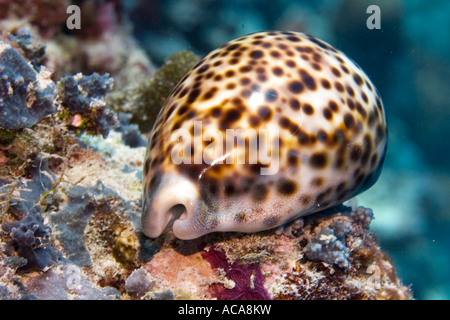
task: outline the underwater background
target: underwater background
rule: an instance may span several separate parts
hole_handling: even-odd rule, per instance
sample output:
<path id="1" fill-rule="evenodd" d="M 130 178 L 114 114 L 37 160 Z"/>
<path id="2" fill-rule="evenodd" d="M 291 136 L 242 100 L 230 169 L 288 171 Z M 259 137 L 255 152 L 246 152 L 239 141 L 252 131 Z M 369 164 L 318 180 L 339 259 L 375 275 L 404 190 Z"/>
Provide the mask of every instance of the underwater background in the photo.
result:
<path id="1" fill-rule="evenodd" d="M 330 43 L 356 62 L 372 80 L 382 97 L 388 123 L 388 149 L 382 173 L 376 184 L 352 201 L 358 205 L 373 209 L 374 218 L 370 225 L 383 251 L 389 256 L 403 285 L 410 286 L 414 299 L 450 299 L 450 160 L 450 18 L 450 2 L 445 0 L 428 1 L 424 0 L 276 0 L 60 0 L 50 3 L 42 0 L 20 0 L 15 3 L 0 0 L 0 29 L 18 30 L 20 25 L 32 25 L 32 36 L 38 35 L 46 46 L 47 65 L 54 67 L 53 80 L 60 79 L 55 90 L 65 94 L 78 85 L 89 93 L 85 101 L 78 102 L 85 107 L 94 100 L 100 103 L 101 115 L 96 119 L 87 119 L 87 127 L 81 127 L 73 113 L 80 112 L 74 107 L 59 114 L 71 132 L 78 135 L 84 131 L 107 136 L 115 114 L 106 108 L 103 98 L 113 87 L 107 75 L 71 77 L 66 75 L 82 72 L 86 74 L 108 72 L 113 74 L 115 88 L 124 89 L 136 77 L 139 81 L 155 72 L 171 54 L 188 49 L 202 57 L 219 46 L 244 34 L 267 30 L 284 30 L 304 32 Z M 116 190 L 124 200 L 118 205 L 133 216 L 124 225 L 139 221 L 140 208 L 131 199 L 140 193 L 143 152 L 146 142 L 130 121 L 131 115 L 121 115 L 119 119 L 122 138 L 112 131 L 109 140 L 81 135 L 80 141 L 108 155 L 119 169 L 109 174 L 125 179 L 123 191 L 119 180 Z M 60 216 L 71 207 L 86 206 L 77 217 L 89 231 L 104 225 L 103 217 L 88 223 L 82 212 L 104 196 L 119 197 L 108 188 L 115 183 L 108 180 L 108 170 L 102 170 L 102 178 L 107 188 L 101 183 L 85 189 L 79 186 L 62 188 L 69 198 L 66 205 L 52 217 L 55 232 L 72 232 L 60 228 L 67 222 Z M 17 42 L 34 65 L 40 65 L 43 51 L 24 34 L 9 39 Z M 83 27 L 79 31 L 63 29 L 67 15 L 65 10 L 70 3 L 82 6 Z M 55 249 L 41 246 L 41 257 L 36 250 L 36 261 L 46 260 L 38 269 L 45 270 L 57 260 Z M 380 28 L 369 29 L 367 23 L 372 14 L 366 9 L 374 4 L 380 9 Z M 100 161 L 95 156 L 83 151 L 71 158 L 95 167 Z M 39 204 L 44 204 L 50 182 L 35 180 Z M 70 260 L 81 265 L 91 263 L 89 255 L 83 256 L 84 244 L 70 249 L 80 255 Z M 49 234 L 43 219 L 27 205 L 20 210 L 33 213 L 42 229 L 35 233 Z M 125 279 L 119 284 L 98 279 L 102 288 L 124 287 Z M 26 263 L 11 253 L 10 266 L 21 267 Z M 114 294 L 93 288 L 91 299 Z M 64 142 L 54 140 L 50 146 L 58 151 L 65 148 Z M 10 297 L 13 291 L 0 286 L 0 297 Z M 0 196 L 6 195 L 4 186 L 10 186 L 0 176 Z M 47 147 L 47 140 L 37 136 L 26 141 L 42 140 L 41 150 Z M 44 169 L 47 173 L 61 164 L 53 161 Z M 111 96 L 112 105 L 121 103 L 123 97 Z M 93 203 L 80 200 L 84 193 L 89 193 Z M 67 176 L 76 180 L 81 177 L 67 169 Z M 0 152 L 0 168 L 9 160 Z M 66 297 L 66 292 L 47 289 L 55 292 L 57 298 Z M 31 287 L 40 282 L 37 277 L 25 284 Z M 121 251 L 118 260 L 131 260 Z M 45 92 L 40 99 L 51 105 Z M 95 172 L 80 164 L 80 171 Z M 87 245 L 96 242 L 98 238 L 85 240 Z M 126 156 L 122 159 L 113 159 L 119 153 Z M 154 255 L 150 243 L 147 255 Z M 124 178 L 126 174 L 132 174 L 134 180 Z M 85 236 L 84 229 L 73 232 Z M 0 268 L 0 277 L 7 278 L 3 272 Z M 177 59 L 198 59 L 188 56 Z M 74 54 L 78 50 L 87 56 Z M 3 228 L 6 234 L 13 228 Z M 127 135 L 128 142 L 120 142 Z M 48 13 L 58 9 L 58 14 Z M 142 48 L 144 53 L 132 48 Z M 136 149 L 126 149 L 125 144 Z M 148 241 L 139 237 L 141 243 Z"/>
<path id="2" fill-rule="evenodd" d="M 158 1 L 124 1 L 134 26 L 134 34 L 154 61 L 159 64 L 170 54 L 187 48 L 202 55 L 230 40 L 248 33 L 265 30 L 289 30 L 305 32 L 328 42 L 345 53 L 360 65 L 369 76 L 381 94 L 388 120 L 388 150 L 383 171 L 379 180 L 374 186 L 356 199 L 359 204 L 373 209 L 376 216 L 370 227 L 379 238 L 380 246 L 394 261 L 400 278 L 405 285 L 411 285 L 415 299 L 450 299 L 450 199 L 450 99 L 450 1 L 400 0 L 322 0 L 312 1 L 290 0 L 164 0 Z M 378 5 L 381 13 L 381 29 L 369 29 L 366 23 L 371 14 L 365 12 L 370 5 Z"/>

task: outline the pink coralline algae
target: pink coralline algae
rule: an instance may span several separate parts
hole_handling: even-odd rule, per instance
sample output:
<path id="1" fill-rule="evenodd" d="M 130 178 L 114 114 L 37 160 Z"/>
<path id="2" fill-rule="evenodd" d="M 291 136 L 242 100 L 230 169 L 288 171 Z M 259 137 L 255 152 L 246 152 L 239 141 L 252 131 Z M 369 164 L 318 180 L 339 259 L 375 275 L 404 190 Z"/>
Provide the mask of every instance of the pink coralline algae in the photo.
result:
<path id="1" fill-rule="evenodd" d="M 234 282 L 234 287 L 229 289 L 222 284 L 214 283 L 210 285 L 210 291 L 211 295 L 219 300 L 269 300 L 271 298 L 264 286 L 265 277 L 262 272 L 259 263 L 242 263 L 239 261 L 234 261 L 231 265 L 228 261 L 224 251 L 211 247 L 209 250 L 202 253 L 202 257 L 208 261 L 214 269 L 222 269 L 225 271 L 226 277 Z"/>

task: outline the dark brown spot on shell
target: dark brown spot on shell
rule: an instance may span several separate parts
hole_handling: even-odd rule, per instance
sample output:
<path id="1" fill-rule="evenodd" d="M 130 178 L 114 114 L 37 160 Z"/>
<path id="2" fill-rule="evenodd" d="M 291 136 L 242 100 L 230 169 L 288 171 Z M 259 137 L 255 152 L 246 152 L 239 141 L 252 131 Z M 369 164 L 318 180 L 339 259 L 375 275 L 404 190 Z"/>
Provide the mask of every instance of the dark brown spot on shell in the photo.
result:
<path id="1" fill-rule="evenodd" d="M 235 71 L 233 70 L 228 70 L 225 74 L 226 77 L 233 77 L 235 75 Z"/>
<path id="2" fill-rule="evenodd" d="M 300 110 L 300 104 L 298 100 L 294 98 L 292 98 L 289 100 L 289 104 L 292 109 L 296 111 Z"/>
<path id="3" fill-rule="evenodd" d="M 328 105 L 329 109 L 333 111 L 333 112 L 337 112 L 339 109 L 338 104 L 334 101 L 329 101 Z"/>
<path id="4" fill-rule="evenodd" d="M 309 162 L 312 167 L 314 168 L 321 169 L 325 167 L 326 167 L 327 162 L 327 158 L 325 153 L 318 152 L 314 154 L 311 157 Z"/>
<path id="5" fill-rule="evenodd" d="M 345 183 L 347 182 L 341 182 L 341 184 L 340 182 L 336 188 L 336 192 L 338 193 L 341 193 L 345 188 L 347 184 Z"/>
<path id="6" fill-rule="evenodd" d="M 279 124 L 281 128 L 285 128 L 283 129 L 289 128 L 291 122 L 288 117 L 282 116 L 279 120 Z"/>
<path id="7" fill-rule="evenodd" d="M 187 102 L 191 104 L 192 103 L 197 99 L 200 94 L 200 90 L 199 89 L 195 89 L 191 91 L 188 96 Z"/>
<path id="8" fill-rule="evenodd" d="M 246 65 L 248 66 L 243 66 L 239 68 L 239 72 L 244 73 L 250 72 L 252 70 L 252 66 L 250 66 Z"/>
<path id="9" fill-rule="evenodd" d="M 335 55 L 335 59 L 339 62 L 342 63 L 344 63 L 344 60 L 340 57 L 337 55 Z"/>
<path id="10" fill-rule="evenodd" d="M 297 151 L 295 150 L 289 150 L 287 154 L 287 158 L 289 165 L 293 166 L 297 166 L 299 162 L 299 155 Z"/>
<path id="11" fill-rule="evenodd" d="M 236 84 L 234 83 L 229 83 L 226 85 L 226 89 L 229 90 L 233 90 L 236 86 Z"/>
<path id="12" fill-rule="evenodd" d="M 194 110 L 190 110 L 186 115 L 187 120 L 188 119 L 191 119 L 195 117 L 196 113 L 196 112 L 195 108 Z"/>
<path id="13" fill-rule="evenodd" d="M 286 38 L 290 41 L 295 42 L 299 42 L 302 40 L 296 36 L 292 35 L 294 36 L 289 36 Z"/>
<path id="14" fill-rule="evenodd" d="M 273 101 L 277 100 L 278 96 L 278 95 L 277 91 L 273 89 L 270 89 L 266 91 L 265 96 L 265 100 L 269 102 L 273 102 Z"/>
<path id="15" fill-rule="evenodd" d="M 260 202 L 264 201 L 267 197 L 268 193 L 268 190 L 266 186 L 262 184 L 259 184 L 255 186 L 252 191 L 252 199 L 256 202 Z"/>
<path id="16" fill-rule="evenodd" d="M 353 100 L 354 99 L 348 98 L 347 101 L 347 106 L 351 109 L 349 110 L 354 110 L 355 108 L 355 104 Z"/>
<path id="17" fill-rule="evenodd" d="M 234 185 L 232 180 L 229 179 L 225 181 L 224 186 L 224 191 L 225 195 L 230 196 L 234 195 L 236 193 L 236 189 Z"/>
<path id="18" fill-rule="evenodd" d="M 258 80 L 261 82 L 263 82 L 267 81 L 267 77 L 263 74 L 259 74 L 258 76 Z"/>
<path id="19" fill-rule="evenodd" d="M 333 74 L 337 77 L 341 77 L 342 74 L 341 73 L 337 68 L 333 67 L 332 66 L 331 70 Z"/>
<path id="20" fill-rule="evenodd" d="M 149 158 L 147 159 L 146 160 L 144 166 L 144 176 L 147 175 L 148 172 L 150 167 L 151 159 Z"/>
<path id="21" fill-rule="evenodd" d="M 189 107 L 189 105 L 184 105 L 182 106 L 178 109 L 177 114 L 181 116 L 182 115 L 188 111 Z"/>
<path id="22" fill-rule="evenodd" d="M 303 105 L 302 103 L 302 108 L 303 112 L 304 112 L 308 115 L 312 115 L 314 113 L 314 109 L 310 104 L 306 103 L 304 103 Z"/>
<path id="23" fill-rule="evenodd" d="M 296 67 L 296 65 L 295 61 L 291 60 L 287 60 L 285 63 L 288 67 L 292 68 Z"/>
<path id="24" fill-rule="evenodd" d="M 299 199 L 300 203 L 304 206 L 307 206 L 311 204 L 313 199 L 312 195 L 308 194 L 304 194 L 300 195 Z"/>
<path id="25" fill-rule="evenodd" d="M 283 179 L 280 180 L 277 185 L 277 192 L 283 195 L 288 196 L 296 192 L 297 188 L 297 184 L 292 180 L 283 178 Z"/>
<path id="26" fill-rule="evenodd" d="M 322 41 L 318 39 L 311 36 L 308 37 L 309 40 L 317 45 L 322 48 L 333 52 L 337 52 L 337 50 L 328 45 Z"/>
<path id="27" fill-rule="evenodd" d="M 207 64 L 204 65 L 197 70 L 197 73 L 200 74 L 205 72 L 209 69 L 209 65 Z"/>
<path id="28" fill-rule="evenodd" d="M 331 186 L 330 188 L 328 188 L 324 191 L 318 194 L 316 198 L 316 202 L 319 204 L 324 205 L 322 202 L 331 194 L 332 190 Z"/>
<path id="29" fill-rule="evenodd" d="M 345 140 L 345 136 L 344 132 L 340 129 L 336 129 L 334 133 L 333 134 L 333 142 L 336 144 L 342 144 Z"/>
<path id="30" fill-rule="evenodd" d="M 304 87 L 302 83 L 299 81 L 291 81 L 288 86 L 289 89 L 292 93 L 297 94 L 301 93 L 302 92 Z"/>
<path id="31" fill-rule="evenodd" d="M 367 116 L 367 112 L 363 106 L 362 107 L 361 103 L 357 102 L 356 105 L 356 110 L 360 113 L 363 118 L 366 118 Z"/>
<path id="32" fill-rule="evenodd" d="M 231 109 L 227 111 L 226 111 L 224 115 L 224 120 L 229 123 L 235 122 L 235 121 L 239 120 L 241 116 L 241 112 L 237 109 Z"/>
<path id="33" fill-rule="evenodd" d="M 369 134 L 366 134 L 364 137 L 363 141 L 364 151 L 361 157 L 361 164 L 364 166 L 368 163 L 369 159 L 372 149 L 372 140 Z"/>
<path id="34" fill-rule="evenodd" d="M 250 84 L 251 80 L 249 78 L 245 77 L 241 79 L 240 80 L 240 84 L 243 86 Z"/>
<path id="35" fill-rule="evenodd" d="M 217 87 L 213 87 L 205 93 L 203 97 L 203 100 L 208 100 L 212 98 L 218 90 L 218 88 Z"/>
<path id="36" fill-rule="evenodd" d="M 350 152 L 350 159 L 355 162 L 357 162 L 360 158 L 362 153 L 362 149 L 359 145 L 355 145 L 351 147 Z"/>
<path id="37" fill-rule="evenodd" d="M 369 102 L 368 98 L 366 94 L 367 93 L 361 92 L 361 97 L 366 104 Z"/>
<path id="38" fill-rule="evenodd" d="M 182 98 L 189 92 L 188 88 L 185 88 L 179 93 L 178 98 Z M 181 86 L 180 87 L 181 89 Z"/>
<path id="39" fill-rule="evenodd" d="M 273 73 L 277 76 L 282 76 L 283 74 L 283 69 L 279 67 L 274 67 L 272 70 Z"/>
<path id="40" fill-rule="evenodd" d="M 382 141 L 380 140 L 384 139 L 385 135 L 385 128 L 382 124 L 378 124 L 376 128 L 376 132 L 377 136 L 376 135 L 377 141 Z"/>
<path id="41" fill-rule="evenodd" d="M 260 118 L 254 115 L 253 115 L 249 117 L 249 123 L 252 127 L 256 127 L 260 125 Z"/>
<path id="42" fill-rule="evenodd" d="M 353 76 L 353 78 L 356 84 L 359 84 L 357 85 L 362 86 L 364 82 L 362 78 L 358 74 L 354 73 Z"/>
<path id="43" fill-rule="evenodd" d="M 225 50 L 230 51 L 238 49 L 241 45 L 242 44 L 232 44 L 228 45 L 226 48 L 225 46 Z"/>
<path id="44" fill-rule="evenodd" d="M 330 82 L 326 79 L 322 79 L 321 82 L 322 87 L 326 89 L 330 89 L 331 87 L 331 86 Z"/>
<path id="45" fill-rule="evenodd" d="M 313 69 L 317 71 L 321 71 L 322 69 L 323 68 L 319 65 L 321 64 L 316 63 L 312 63 L 311 65 Z"/>
<path id="46" fill-rule="evenodd" d="M 278 47 L 283 50 L 287 50 L 288 48 L 289 47 L 285 44 L 283 43 L 279 43 L 281 44 L 278 44 Z M 282 40 L 282 38 L 278 39 L 281 40 Z"/>
<path id="47" fill-rule="evenodd" d="M 326 142 L 328 137 L 327 133 L 323 130 L 322 129 L 318 131 L 317 136 L 318 140 L 321 142 Z"/>
<path id="48" fill-rule="evenodd" d="M 259 59 L 263 57 L 264 55 L 263 51 L 259 50 L 255 50 L 251 52 L 250 53 L 250 57 L 254 59 Z"/>
<path id="49" fill-rule="evenodd" d="M 350 71 L 345 65 L 341 64 L 341 67 L 340 65 L 342 72 L 343 70 L 346 74 L 350 74 Z"/>
<path id="50" fill-rule="evenodd" d="M 301 71 L 300 69 L 300 75 L 302 79 L 304 85 L 310 90 L 316 90 L 317 87 L 314 79 L 307 71 L 302 69 Z"/>
<path id="51" fill-rule="evenodd" d="M 325 182 L 323 178 L 321 177 L 316 177 L 312 179 L 310 183 L 311 185 L 311 186 L 319 188 L 322 187 Z"/>
<path id="52" fill-rule="evenodd" d="M 245 222 L 247 218 L 247 214 L 243 211 L 242 211 L 238 213 L 237 213 L 234 218 L 234 220 L 238 223 L 243 223 Z"/>
<path id="53" fill-rule="evenodd" d="M 222 112 L 222 111 L 221 107 L 214 107 L 211 111 L 211 115 L 215 118 L 217 118 L 221 116 Z"/>
<path id="54" fill-rule="evenodd" d="M 344 92 L 344 86 L 339 82 L 335 82 L 334 85 L 336 89 L 340 92 Z"/>
<path id="55" fill-rule="evenodd" d="M 370 111 L 369 114 L 368 119 L 368 123 L 369 127 L 373 127 L 373 126 L 375 123 L 377 119 L 375 113 L 376 112 Z"/>
<path id="56" fill-rule="evenodd" d="M 258 109 L 258 114 L 261 119 L 265 121 L 269 121 L 271 119 L 272 115 L 272 111 L 269 107 L 265 106 L 263 106 Z"/>
<path id="57" fill-rule="evenodd" d="M 351 129 L 355 124 L 355 120 L 352 114 L 348 113 L 347 112 L 344 116 L 344 126 L 345 124 L 346 128 Z"/>
<path id="58" fill-rule="evenodd" d="M 244 90 L 243 89 L 241 93 L 242 97 L 247 98 L 251 97 L 252 93 L 252 91 L 247 89 Z"/>
<path id="59" fill-rule="evenodd" d="M 370 162 L 372 168 L 375 168 L 376 164 L 377 166 L 378 160 L 378 154 L 376 153 L 372 155 Z"/>
<path id="60" fill-rule="evenodd" d="M 273 50 L 270 52 L 270 55 L 274 58 L 279 58 L 281 55 L 279 51 Z"/>
<path id="61" fill-rule="evenodd" d="M 150 180 L 146 191 L 149 193 L 156 189 L 159 185 L 161 182 L 161 176 L 162 176 L 161 172 L 157 171 L 152 177 Z"/>
<path id="62" fill-rule="evenodd" d="M 327 120 L 331 120 L 333 116 L 331 111 L 329 110 L 331 109 L 325 108 L 323 111 L 323 115 Z"/>

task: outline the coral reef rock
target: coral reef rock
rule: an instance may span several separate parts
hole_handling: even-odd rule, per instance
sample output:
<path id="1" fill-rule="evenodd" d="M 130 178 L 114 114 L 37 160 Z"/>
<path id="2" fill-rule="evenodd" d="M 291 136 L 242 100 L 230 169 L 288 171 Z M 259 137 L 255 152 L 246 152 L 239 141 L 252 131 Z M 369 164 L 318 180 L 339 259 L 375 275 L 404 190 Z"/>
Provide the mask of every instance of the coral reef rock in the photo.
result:
<path id="1" fill-rule="evenodd" d="M 409 288 L 402 285 L 396 275 L 394 265 L 380 249 L 373 234 L 369 231 L 368 227 L 373 215 L 372 210 L 362 207 L 352 210 L 348 207 L 340 206 L 339 208 L 303 218 L 283 227 L 255 234 L 229 233 L 222 234 L 214 233 L 192 241 L 180 241 L 167 234 L 161 249 L 144 267 L 155 281 L 153 288 L 158 291 L 172 290 L 177 298 L 203 299 L 207 298 L 226 299 L 390 299 L 412 299 L 412 294 Z"/>
<path id="2" fill-rule="evenodd" d="M 8 44 L 0 41 L 0 115 L 1 113 L 0 127 L 4 129 L 15 130 L 30 127 L 49 115 L 55 112 L 55 108 L 53 102 L 55 86 L 53 82 L 50 78 L 51 72 L 43 66 L 37 71 L 26 61 L 22 58 L 20 54 Z"/>

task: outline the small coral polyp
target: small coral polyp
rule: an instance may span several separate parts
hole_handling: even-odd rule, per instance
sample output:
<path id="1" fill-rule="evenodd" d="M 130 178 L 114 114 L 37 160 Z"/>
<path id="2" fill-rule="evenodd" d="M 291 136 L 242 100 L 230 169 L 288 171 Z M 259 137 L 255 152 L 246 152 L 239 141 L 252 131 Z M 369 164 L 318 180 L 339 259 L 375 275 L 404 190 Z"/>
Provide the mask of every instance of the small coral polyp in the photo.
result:
<path id="1" fill-rule="evenodd" d="M 216 231 L 256 232 L 277 227 L 298 217 L 311 214 L 339 204 L 372 186 L 380 174 L 387 146 L 387 130 L 384 108 L 377 90 L 363 70 L 344 54 L 323 41 L 303 33 L 270 31 L 247 35 L 226 43 L 203 58 L 178 84 L 167 99 L 157 119 L 150 137 L 144 164 L 142 225 L 144 233 L 151 238 L 157 237 L 171 224 L 175 236 L 181 239 L 192 239 Z M 227 159 L 236 156 L 247 160 L 252 151 L 249 146 L 259 137 L 249 133 L 275 129 L 279 134 L 275 138 L 259 139 L 256 145 L 258 150 L 263 148 L 277 154 L 275 158 L 277 170 L 274 174 L 261 174 L 261 170 L 273 164 L 261 161 L 236 163 Z M 202 122 L 202 136 L 212 130 L 225 137 L 228 129 L 239 133 L 233 139 L 242 139 L 245 143 L 226 149 L 221 143 L 212 146 L 213 139 L 199 139 L 194 127 L 195 122 Z M 177 163 L 172 162 L 174 153 L 188 155 L 192 161 Z M 172 138 L 180 130 L 190 135 L 184 139 Z M 208 155 L 212 161 L 205 161 L 205 150 L 211 151 Z"/>

